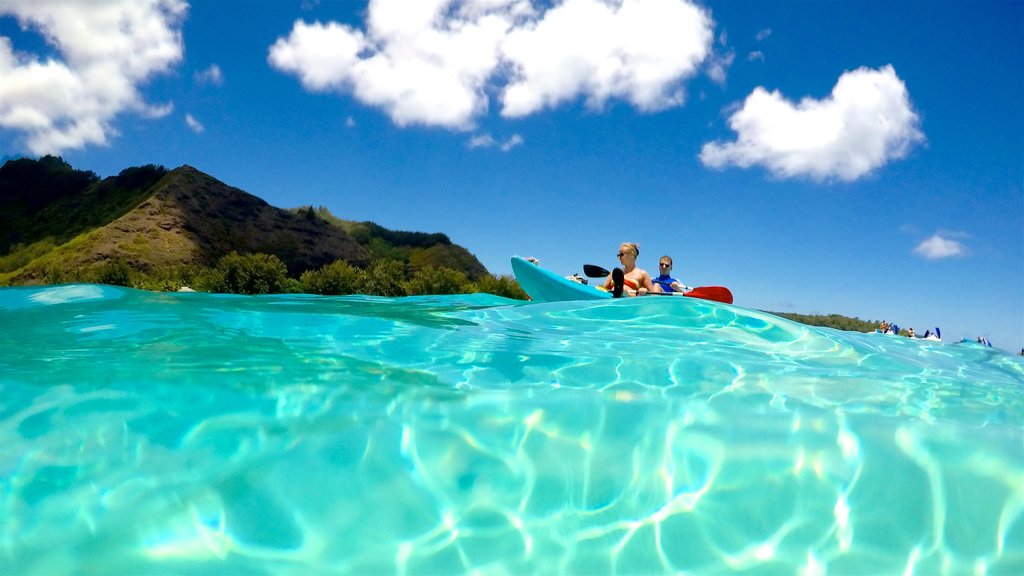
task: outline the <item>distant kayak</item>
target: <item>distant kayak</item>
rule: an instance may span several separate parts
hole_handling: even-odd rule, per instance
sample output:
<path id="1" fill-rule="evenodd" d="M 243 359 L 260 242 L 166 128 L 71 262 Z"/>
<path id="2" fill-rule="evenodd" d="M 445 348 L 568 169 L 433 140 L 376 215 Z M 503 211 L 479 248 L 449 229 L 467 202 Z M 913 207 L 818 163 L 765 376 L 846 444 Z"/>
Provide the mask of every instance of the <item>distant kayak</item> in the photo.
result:
<path id="1" fill-rule="evenodd" d="M 511 262 L 514 274 L 521 287 L 534 302 L 546 302 L 607 299 L 612 298 L 612 294 L 602 288 L 580 283 L 566 278 L 520 257 L 512 257 Z M 731 292 L 727 288 L 719 286 L 698 287 L 687 293 L 675 293 L 679 295 L 699 298 L 732 304 L 733 300 Z"/>

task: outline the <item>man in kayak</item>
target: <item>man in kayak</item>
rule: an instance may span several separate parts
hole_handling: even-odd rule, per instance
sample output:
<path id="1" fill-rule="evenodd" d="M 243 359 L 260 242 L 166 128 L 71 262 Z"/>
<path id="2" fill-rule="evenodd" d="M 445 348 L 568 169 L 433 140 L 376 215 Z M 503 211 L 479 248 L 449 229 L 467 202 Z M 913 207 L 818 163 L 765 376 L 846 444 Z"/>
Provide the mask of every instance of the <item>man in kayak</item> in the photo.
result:
<path id="1" fill-rule="evenodd" d="M 659 265 L 659 277 L 652 278 L 653 292 L 660 293 L 685 292 L 686 288 L 679 281 L 671 276 L 671 272 L 673 267 L 673 262 L 671 256 L 665 255 L 660 258 Z"/>
<path id="2" fill-rule="evenodd" d="M 643 295 L 654 290 L 649 273 L 642 269 L 636 267 L 636 261 L 639 254 L 639 245 L 632 242 L 625 242 L 620 245 L 617 255 L 623 268 L 615 268 L 603 284 L 604 288 L 612 293 L 614 297 Z"/>

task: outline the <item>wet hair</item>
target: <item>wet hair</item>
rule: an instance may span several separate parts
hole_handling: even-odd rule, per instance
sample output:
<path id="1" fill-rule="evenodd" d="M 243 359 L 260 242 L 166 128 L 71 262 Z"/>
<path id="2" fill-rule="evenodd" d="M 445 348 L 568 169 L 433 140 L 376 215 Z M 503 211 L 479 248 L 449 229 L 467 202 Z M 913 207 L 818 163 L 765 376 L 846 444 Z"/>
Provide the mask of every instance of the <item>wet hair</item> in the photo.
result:
<path id="1" fill-rule="evenodd" d="M 634 242 L 623 242 L 622 245 L 628 248 L 633 251 L 636 257 L 640 256 L 639 255 L 639 244 Z"/>

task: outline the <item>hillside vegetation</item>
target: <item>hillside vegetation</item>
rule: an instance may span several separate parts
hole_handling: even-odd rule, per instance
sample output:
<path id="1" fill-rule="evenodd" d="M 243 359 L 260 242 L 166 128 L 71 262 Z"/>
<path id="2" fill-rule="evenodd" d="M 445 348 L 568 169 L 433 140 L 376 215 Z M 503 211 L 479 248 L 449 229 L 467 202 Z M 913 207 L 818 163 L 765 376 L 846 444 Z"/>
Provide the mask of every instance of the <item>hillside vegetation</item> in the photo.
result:
<path id="1" fill-rule="evenodd" d="M 184 286 L 205 290 L 250 293 L 306 291 L 314 293 L 356 293 L 390 295 L 487 291 L 513 297 L 526 297 L 511 278 L 493 278 L 473 254 L 439 233 L 393 231 L 373 223 L 341 220 L 322 207 L 283 210 L 186 165 L 170 171 L 155 164 L 124 169 L 118 176 L 102 179 L 92 172 L 76 170 L 59 157 L 49 157 L 11 160 L 0 166 L 0 286 L 72 282 L 97 282 L 171 291 Z"/>
<path id="2" fill-rule="evenodd" d="M 95 283 L 123 286 L 156 291 L 176 291 L 184 289 L 208 292 L 250 294 L 298 293 L 328 295 L 345 295 L 358 294 L 393 297 L 419 295 L 445 295 L 483 292 L 514 299 L 526 299 L 526 295 L 512 276 L 493 276 L 487 273 L 471 281 L 464 272 L 450 268 L 429 266 L 413 271 L 401 261 L 388 259 L 375 259 L 364 269 L 339 260 L 317 269 L 307 270 L 298 277 L 291 276 L 282 260 L 273 255 L 257 253 L 243 255 L 233 252 L 221 258 L 213 267 L 179 266 L 145 272 L 134 269 L 123 260 L 110 261 L 83 274 L 70 273 L 53 275 L 49 283 Z"/>
<path id="3" fill-rule="evenodd" d="M 369 221 L 359 222 L 343 220 L 333 215 L 324 206 L 314 209 L 310 205 L 295 210 L 301 214 L 305 214 L 307 218 L 320 218 L 344 230 L 369 252 L 371 258 L 397 260 L 402 262 L 414 271 L 429 267 L 446 268 L 463 271 L 469 279 L 475 280 L 487 275 L 487 270 L 467 249 L 451 242 L 447 235 L 440 233 L 431 233 L 391 230 Z"/>

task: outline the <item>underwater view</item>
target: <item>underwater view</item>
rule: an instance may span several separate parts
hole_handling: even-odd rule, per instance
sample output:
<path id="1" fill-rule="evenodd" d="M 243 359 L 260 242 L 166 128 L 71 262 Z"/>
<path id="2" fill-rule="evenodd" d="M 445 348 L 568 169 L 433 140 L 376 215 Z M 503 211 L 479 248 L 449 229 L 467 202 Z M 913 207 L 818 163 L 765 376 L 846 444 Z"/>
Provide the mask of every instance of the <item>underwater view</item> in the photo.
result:
<path id="1" fill-rule="evenodd" d="M 1024 360 L 997 349 L 810 327 L 754 310 L 690 298 L 647 298 L 534 304 L 484 294 L 401 298 L 154 293 L 97 284 L 0 289 L 0 560 L 5 574 L 664 574 L 1024 574 Z"/>

